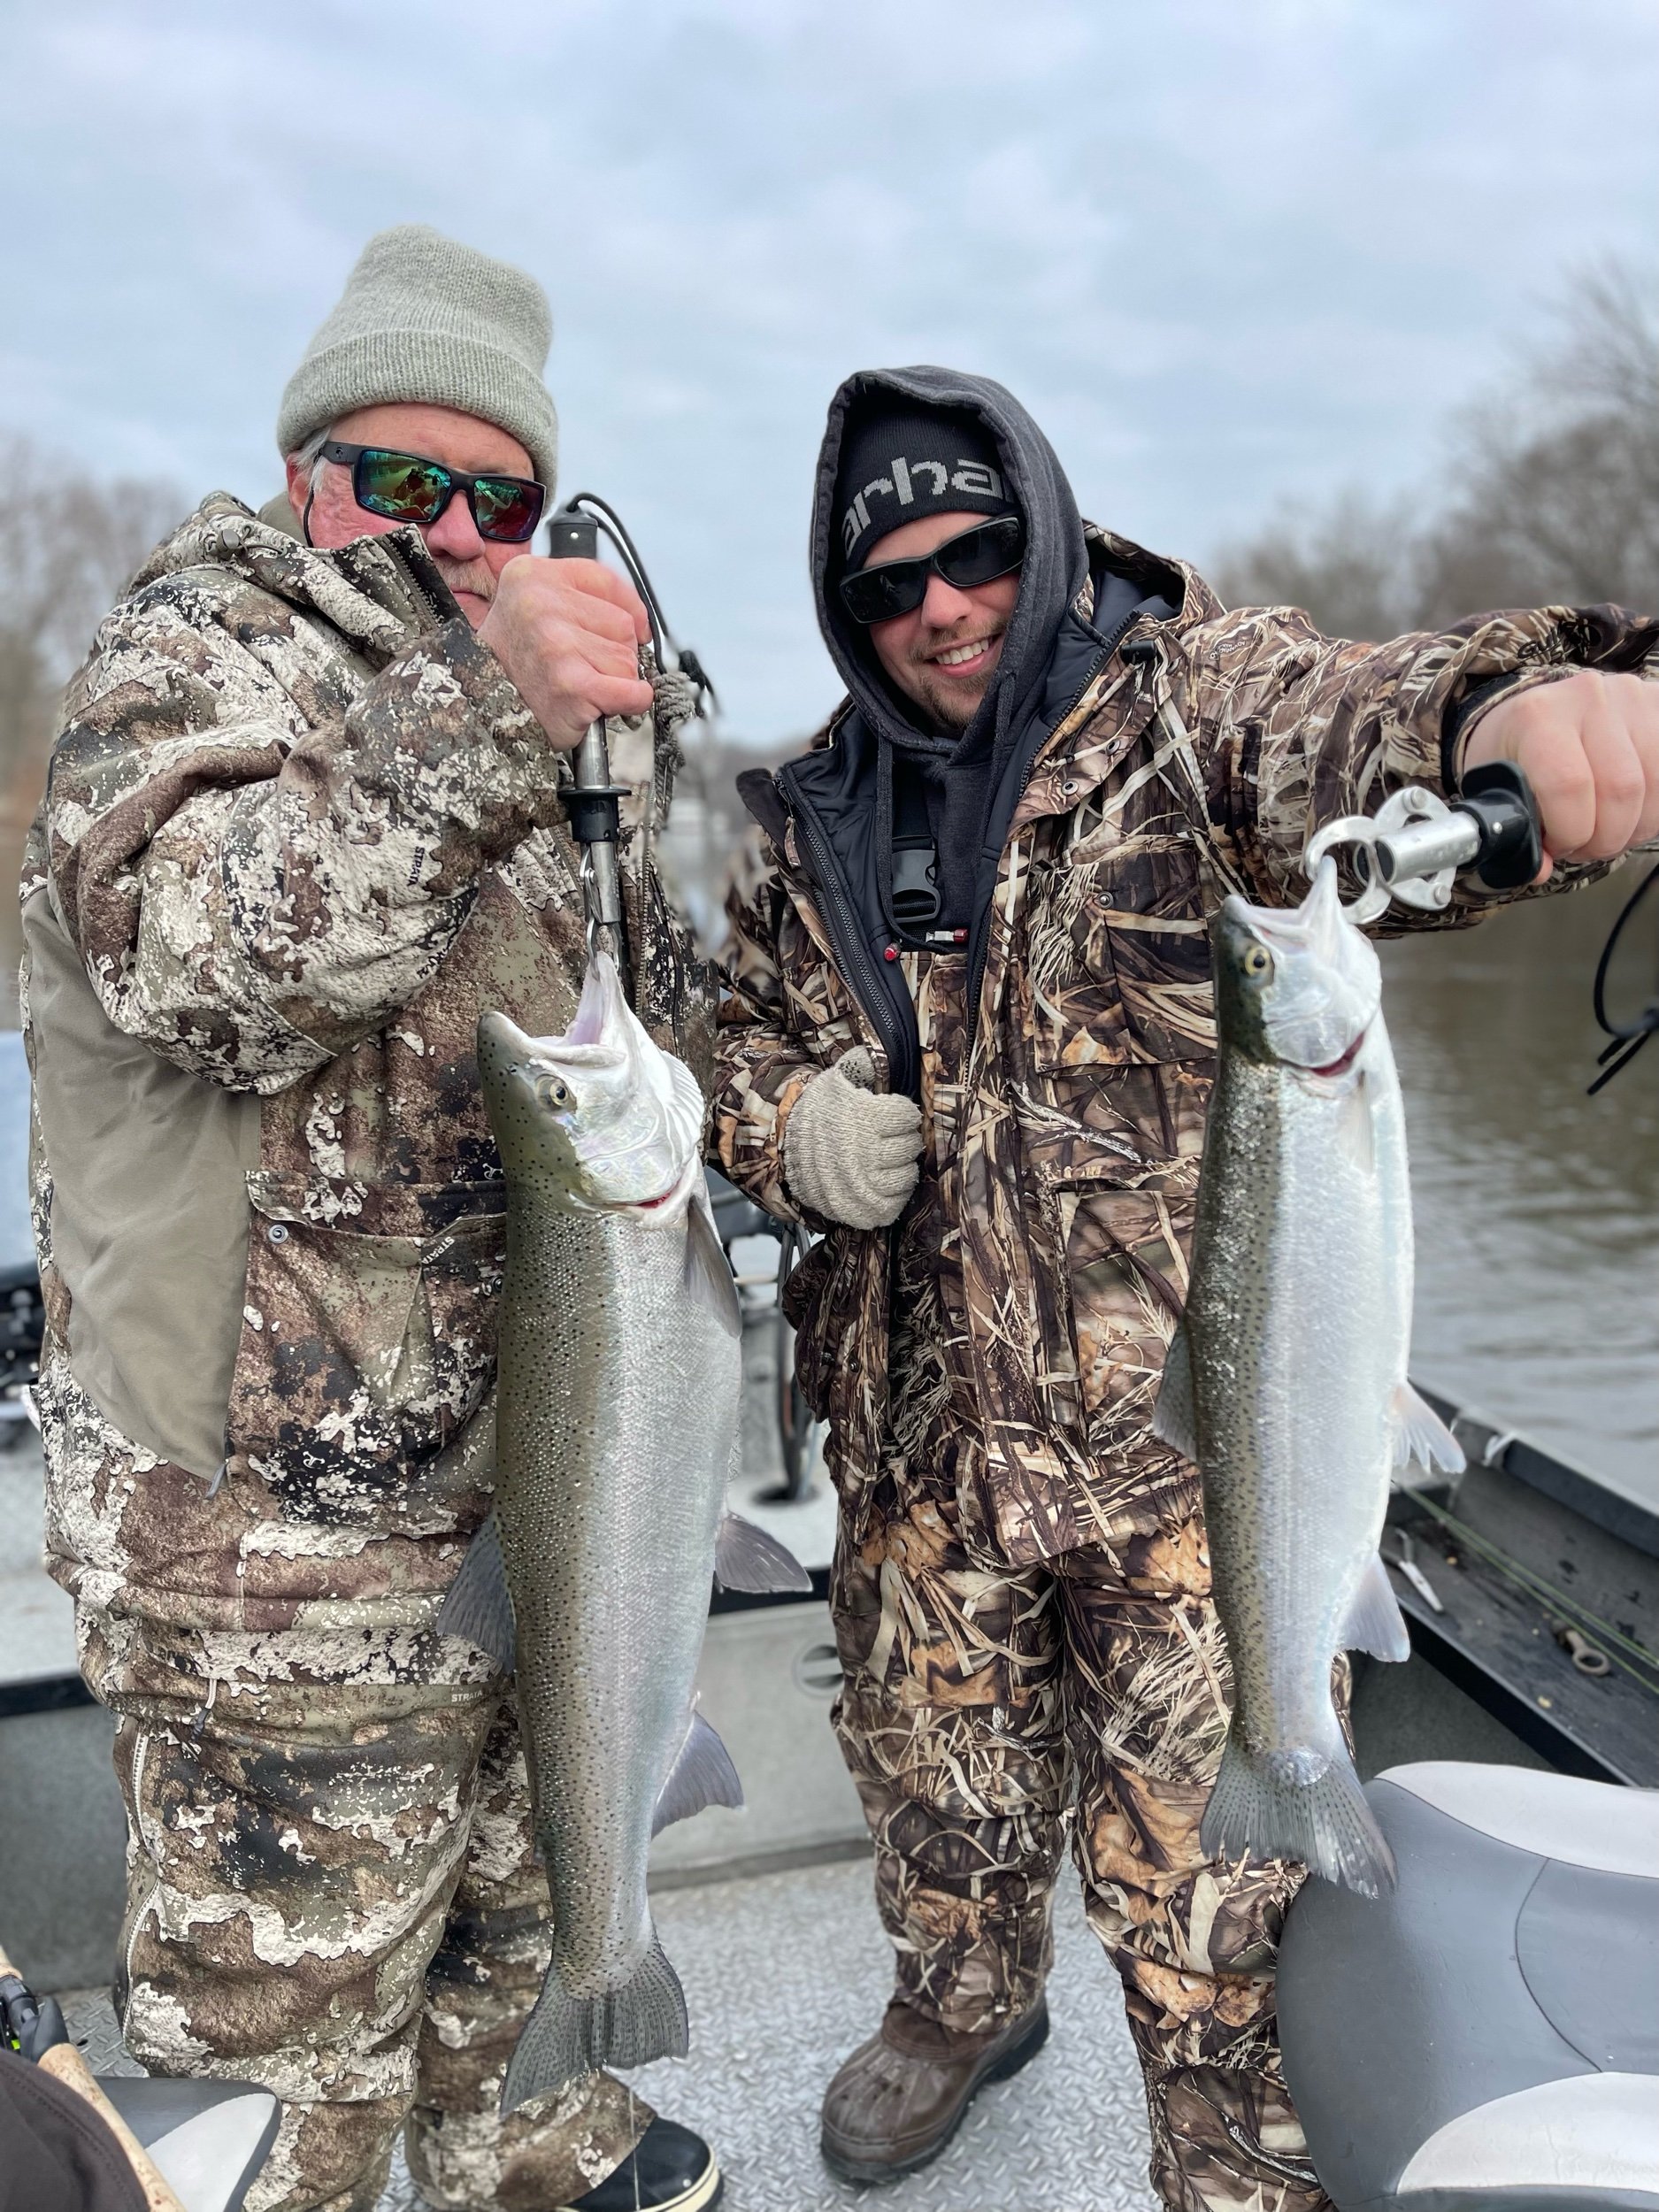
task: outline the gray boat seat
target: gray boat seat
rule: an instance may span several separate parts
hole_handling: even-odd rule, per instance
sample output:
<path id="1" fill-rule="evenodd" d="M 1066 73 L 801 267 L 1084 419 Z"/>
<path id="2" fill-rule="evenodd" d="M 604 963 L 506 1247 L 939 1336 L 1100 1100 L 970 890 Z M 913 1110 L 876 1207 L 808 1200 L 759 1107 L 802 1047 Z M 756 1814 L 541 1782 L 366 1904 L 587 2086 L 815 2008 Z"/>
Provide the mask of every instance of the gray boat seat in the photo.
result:
<path id="1" fill-rule="evenodd" d="M 248 2191 L 264 2166 L 281 2117 L 280 2101 L 270 2091 L 252 2084 L 210 2079 L 104 2076 L 98 2085 L 166 2180 L 186 2212 L 241 2212 Z"/>
<path id="2" fill-rule="evenodd" d="M 1396 1855 L 1399 1884 L 1379 1901 L 1316 1879 L 1307 1883 L 1287 1916 L 1279 1960 L 1278 2005 L 1286 2075 L 1319 2179 L 1341 2212 L 1659 2212 L 1659 1793 L 1521 1769 L 1436 1762 L 1394 1768 L 1366 1786 L 1366 1795 Z"/>

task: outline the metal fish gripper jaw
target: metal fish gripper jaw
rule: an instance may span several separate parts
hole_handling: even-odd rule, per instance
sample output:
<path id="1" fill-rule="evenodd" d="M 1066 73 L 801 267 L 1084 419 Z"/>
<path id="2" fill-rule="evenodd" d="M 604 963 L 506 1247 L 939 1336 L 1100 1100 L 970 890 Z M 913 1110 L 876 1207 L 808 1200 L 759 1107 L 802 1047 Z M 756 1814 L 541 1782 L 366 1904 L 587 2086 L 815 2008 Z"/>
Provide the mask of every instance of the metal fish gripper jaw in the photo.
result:
<path id="1" fill-rule="evenodd" d="M 1379 919 L 1393 903 L 1429 913 L 1448 906 L 1456 874 L 1471 867 L 1489 889 L 1516 889 L 1534 879 L 1541 864 L 1542 852 L 1536 804 L 1524 773 L 1511 763 L 1496 760 L 1469 772 L 1456 797 L 1450 803 L 1422 787 L 1408 786 L 1392 794 L 1374 815 L 1351 815 L 1326 823 L 1311 838 L 1304 854 L 1304 870 L 1312 877 L 1321 859 L 1339 846 L 1350 846 L 1361 890 L 1343 910 L 1357 926 Z"/>

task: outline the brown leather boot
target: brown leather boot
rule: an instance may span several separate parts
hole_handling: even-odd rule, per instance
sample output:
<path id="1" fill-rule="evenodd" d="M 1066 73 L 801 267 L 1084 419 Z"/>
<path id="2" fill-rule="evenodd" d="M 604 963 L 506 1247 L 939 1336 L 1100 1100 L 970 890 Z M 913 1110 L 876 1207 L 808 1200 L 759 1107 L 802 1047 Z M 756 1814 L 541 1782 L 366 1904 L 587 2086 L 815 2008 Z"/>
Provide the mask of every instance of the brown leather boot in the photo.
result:
<path id="1" fill-rule="evenodd" d="M 821 2154 L 832 2171 L 849 2182 L 870 2184 L 894 2180 L 929 2162 L 947 2147 L 980 2086 L 1018 2073 L 1041 2048 L 1049 2032 L 1046 2001 L 1041 1999 L 996 2032 L 972 2034 L 949 2031 L 895 1999 L 888 2006 L 880 2031 L 845 2062 L 828 2086 L 822 2112 Z"/>

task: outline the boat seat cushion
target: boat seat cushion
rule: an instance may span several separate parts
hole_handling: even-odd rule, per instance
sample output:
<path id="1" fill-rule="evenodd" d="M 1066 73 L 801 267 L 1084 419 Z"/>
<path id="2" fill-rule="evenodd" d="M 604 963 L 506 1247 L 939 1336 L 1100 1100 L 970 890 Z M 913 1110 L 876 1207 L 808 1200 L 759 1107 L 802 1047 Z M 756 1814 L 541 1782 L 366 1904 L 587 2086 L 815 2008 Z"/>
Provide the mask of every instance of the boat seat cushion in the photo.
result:
<path id="1" fill-rule="evenodd" d="M 173 2189 L 185 2212 L 239 2212 L 271 2149 L 280 2119 L 280 2101 L 270 2091 L 255 2084 L 196 2078 L 121 2077 L 102 2078 L 99 2085 Z"/>
<path id="2" fill-rule="evenodd" d="M 1279 2008 L 1286 2073 L 1321 2182 L 1345 2212 L 1659 2212 L 1659 1794 L 1525 1770 L 1443 1763 L 1394 1768 L 1365 1790 L 1399 1864 L 1397 1888 L 1377 1901 L 1317 1880 L 1308 1883 L 1287 1917 L 1279 1964 Z"/>

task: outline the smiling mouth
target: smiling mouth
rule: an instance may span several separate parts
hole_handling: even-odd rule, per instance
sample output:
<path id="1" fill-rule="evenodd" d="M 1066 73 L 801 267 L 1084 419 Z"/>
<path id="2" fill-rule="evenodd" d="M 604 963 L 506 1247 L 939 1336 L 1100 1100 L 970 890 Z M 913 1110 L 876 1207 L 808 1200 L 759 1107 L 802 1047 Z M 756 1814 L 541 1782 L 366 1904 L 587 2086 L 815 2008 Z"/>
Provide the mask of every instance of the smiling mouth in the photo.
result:
<path id="1" fill-rule="evenodd" d="M 1002 634 L 998 632 L 991 636 L 950 647 L 929 657 L 929 665 L 953 672 L 965 668 L 985 657 L 998 641 Z"/>

